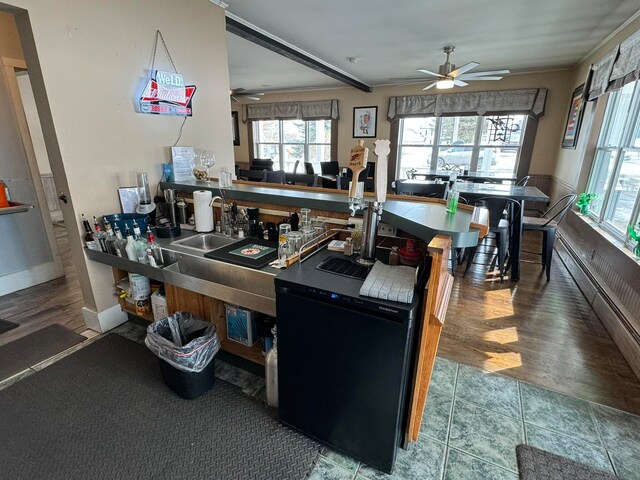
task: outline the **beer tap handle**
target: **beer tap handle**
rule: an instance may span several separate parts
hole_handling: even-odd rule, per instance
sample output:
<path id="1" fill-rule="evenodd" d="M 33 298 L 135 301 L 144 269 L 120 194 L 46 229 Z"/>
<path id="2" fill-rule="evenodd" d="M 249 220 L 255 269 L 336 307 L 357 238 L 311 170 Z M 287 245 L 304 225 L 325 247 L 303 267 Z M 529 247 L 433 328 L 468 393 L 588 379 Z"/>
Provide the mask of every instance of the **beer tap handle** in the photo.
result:
<path id="1" fill-rule="evenodd" d="M 375 146 L 374 152 L 378 158 L 376 165 L 376 178 L 375 185 L 376 199 L 378 203 L 382 203 L 386 200 L 387 186 L 387 174 L 388 156 L 390 152 L 390 140 L 383 140 L 379 139 L 374 142 Z"/>

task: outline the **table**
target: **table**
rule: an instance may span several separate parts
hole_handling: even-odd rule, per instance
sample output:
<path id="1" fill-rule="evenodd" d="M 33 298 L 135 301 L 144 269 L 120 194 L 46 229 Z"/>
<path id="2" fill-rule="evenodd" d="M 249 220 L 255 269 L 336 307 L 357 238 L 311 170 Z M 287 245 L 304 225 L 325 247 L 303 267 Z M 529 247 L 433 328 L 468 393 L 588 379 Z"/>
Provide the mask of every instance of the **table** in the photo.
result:
<path id="1" fill-rule="evenodd" d="M 510 198 L 519 202 L 521 206 L 520 211 L 515 213 L 514 220 L 514 227 L 511 242 L 511 279 L 515 281 L 519 281 L 520 259 L 522 236 L 522 218 L 525 201 L 549 202 L 549 197 L 536 187 L 528 186 L 519 186 L 500 184 L 457 183 L 456 187 L 460 195 L 468 199 L 475 199 L 483 197 L 499 197 Z"/>
<path id="2" fill-rule="evenodd" d="M 442 170 L 430 170 L 417 172 L 416 175 L 434 178 L 441 178 L 447 181 L 452 173 L 458 173 L 457 178 L 463 180 L 472 180 L 476 178 L 485 178 L 499 181 L 514 182 L 518 180 L 514 173 L 494 172 L 485 172 L 471 171 L 466 174 L 463 174 L 458 172 Z"/>

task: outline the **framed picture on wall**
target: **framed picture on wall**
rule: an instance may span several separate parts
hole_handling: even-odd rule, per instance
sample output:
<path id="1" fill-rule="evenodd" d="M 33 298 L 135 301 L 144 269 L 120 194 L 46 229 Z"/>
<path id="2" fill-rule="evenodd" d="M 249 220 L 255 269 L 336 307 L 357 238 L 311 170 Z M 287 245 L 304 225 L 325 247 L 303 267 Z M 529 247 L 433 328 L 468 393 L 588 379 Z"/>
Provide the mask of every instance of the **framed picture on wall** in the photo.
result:
<path id="1" fill-rule="evenodd" d="M 368 106 L 366 107 L 355 107 L 353 114 L 353 138 L 376 138 L 377 120 L 377 106 Z"/>
<path id="2" fill-rule="evenodd" d="M 571 98 L 571 102 L 567 119 L 562 140 L 562 148 L 568 148 L 575 149 L 577 144 L 581 124 L 584 111 L 584 106 L 585 98 L 584 94 L 585 84 L 582 84 L 574 90 Z"/>
<path id="3" fill-rule="evenodd" d="M 239 132 L 238 113 L 237 111 L 232 111 L 232 123 L 233 141 L 233 145 L 235 146 L 239 146 L 240 144 Z"/>

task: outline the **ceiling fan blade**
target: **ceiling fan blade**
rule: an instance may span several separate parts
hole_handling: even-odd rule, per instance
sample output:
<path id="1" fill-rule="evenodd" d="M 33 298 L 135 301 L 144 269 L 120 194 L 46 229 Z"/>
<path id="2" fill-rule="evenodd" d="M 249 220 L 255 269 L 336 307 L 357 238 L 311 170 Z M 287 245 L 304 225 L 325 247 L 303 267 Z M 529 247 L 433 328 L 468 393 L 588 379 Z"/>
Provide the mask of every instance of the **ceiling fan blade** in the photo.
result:
<path id="1" fill-rule="evenodd" d="M 449 75 L 454 78 L 480 65 L 476 62 L 470 62 L 465 65 L 452 71 Z"/>
<path id="2" fill-rule="evenodd" d="M 421 72 L 427 75 L 437 77 L 444 77 L 443 75 L 424 69 L 418 69 L 417 71 Z"/>
<path id="3" fill-rule="evenodd" d="M 255 101 L 259 101 L 261 98 L 263 94 L 254 94 L 250 95 L 243 95 L 242 97 L 247 99 Z"/>
<path id="4" fill-rule="evenodd" d="M 428 90 L 436 86 L 437 84 L 437 82 L 434 82 L 432 83 L 424 88 L 423 87 L 423 91 Z"/>
<path id="5" fill-rule="evenodd" d="M 510 73 L 510 71 L 508 70 L 497 70 L 493 71 L 490 71 L 472 72 L 464 75 L 468 78 L 473 76 L 494 75 L 505 75 Z"/>
<path id="6" fill-rule="evenodd" d="M 396 77 L 388 78 L 389 81 L 398 82 L 420 81 L 424 82 L 425 78 L 424 76 L 420 77 Z"/>
<path id="7" fill-rule="evenodd" d="M 472 81 L 493 80 L 501 80 L 504 78 L 501 76 L 489 76 L 485 77 L 483 76 L 475 77 L 471 77 L 466 76 L 462 77 L 463 80 Z"/>
<path id="8" fill-rule="evenodd" d="M 458 79 L 454 79 L 454 85 L 463 87 L 468 85 L 469 84 L 465 82 Z"/>
<path id="9" fill-rule="evenodd" d="M 239 99 L 232 95 L 231 96 L 231 100 L 234 102 L 239 102 Z"/>

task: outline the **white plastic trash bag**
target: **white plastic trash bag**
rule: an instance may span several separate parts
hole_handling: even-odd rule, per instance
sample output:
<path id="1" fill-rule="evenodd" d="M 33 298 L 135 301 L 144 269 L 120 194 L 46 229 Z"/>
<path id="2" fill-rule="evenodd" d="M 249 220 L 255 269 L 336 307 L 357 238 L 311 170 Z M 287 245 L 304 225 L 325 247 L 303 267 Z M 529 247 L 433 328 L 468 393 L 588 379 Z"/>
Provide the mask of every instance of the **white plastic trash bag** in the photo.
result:
<path id="1" fill-rule="evenodd" d="M 215 325 L 204 321 L 187 312 L 176 312 L 175 314 L 156 321 L 149 325 L 145 342 L 148 348 L 159 357 L 177 369 L 186 372 L 201 372 L 210 362 L 220 348 L 220 343 L 216 331 Z"/>

